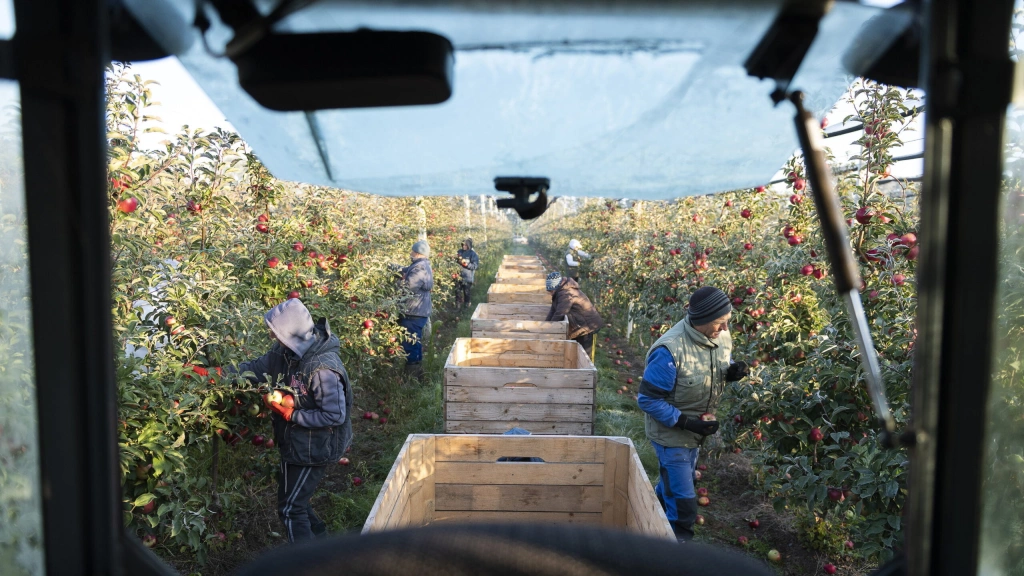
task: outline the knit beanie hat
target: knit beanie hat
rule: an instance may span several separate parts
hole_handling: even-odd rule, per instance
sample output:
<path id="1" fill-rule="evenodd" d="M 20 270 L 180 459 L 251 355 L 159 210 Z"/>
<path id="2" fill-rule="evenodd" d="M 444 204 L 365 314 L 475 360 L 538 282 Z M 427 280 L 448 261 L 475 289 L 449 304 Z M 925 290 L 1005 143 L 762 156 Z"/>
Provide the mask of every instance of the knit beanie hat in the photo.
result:
<path id="1" fill-rule="evenodd" d="M 429 245 L 426 240 L 419 240 L 412 245 L 412 251 L 422 255 L 429 257 L 430 253 Z"/>
<path id="2" fill-rule="evenodd" d="M 552 291 L 556 289 L 559 285 L 562 279 L 561 273 L 557 271 L 550 273 L 546 278 L 545 285 L 547 291 Z"/>
<path id="3" fill-rule="evenodd" d="M 732 306 L 727 295 L 719 289 L 706 286 L 695 291 L 690 297 L 688 313 L 690 322 L 693 326 L 699 326 L 710 322 L 731 312 Z"/>

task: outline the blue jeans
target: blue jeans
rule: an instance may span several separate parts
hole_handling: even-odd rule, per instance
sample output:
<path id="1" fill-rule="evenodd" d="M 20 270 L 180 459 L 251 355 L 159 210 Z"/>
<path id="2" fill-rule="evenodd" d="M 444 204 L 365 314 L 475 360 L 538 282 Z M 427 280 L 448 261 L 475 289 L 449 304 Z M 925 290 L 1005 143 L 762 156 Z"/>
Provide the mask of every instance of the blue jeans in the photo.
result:
<path id="1" fill-rule="evenodd" d="M 403 348 L 407 355 L 407 364 L 414 364 L 422 362 L 423 355 L 422 350 L 422 341 L 423 331 L 427 321 L 427 317 L 417 316 L 402 316 L 399 320 L 399 325 L 405 328 L 409 336 L 402 342 Z"/>
<path id="2" fill-rule="evenodd" d="M 659 461 L 660 473 L 659 482 L 655 489 L 657 495 L 665 509 L 667 518 L 672 524 L 680 519 L 680 512 L 682 507 L 677 500 L 696 498 L 694 483 L 694 474 L 700 448 L 675 448 L 665 447 L 651 441 Z M 682 515 L 686 515 L 685 508 Z"/>

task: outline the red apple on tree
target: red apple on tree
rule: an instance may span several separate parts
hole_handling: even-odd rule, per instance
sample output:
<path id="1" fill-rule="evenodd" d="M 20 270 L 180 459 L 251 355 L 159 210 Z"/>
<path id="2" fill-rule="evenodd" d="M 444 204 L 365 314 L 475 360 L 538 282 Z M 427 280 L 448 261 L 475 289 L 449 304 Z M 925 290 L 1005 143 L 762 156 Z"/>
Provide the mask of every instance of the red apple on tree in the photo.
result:
<path id="1" fill-rule="evenodd" d="M 747 209 L 743 209 L 740 214 L 742 218 L 747 219 L 751 218 L 752 214 L 751 210 Z"/>
<path id="2" fill-rule="evenodd" d="M 300 293 L 297 291 L 290 291 L 288 295 L 288 299 L 296 299 L 300 298 Z"/>
<path id="3" fill-rule="evenodd" d="M 138 206 L 138 200 L 133 197 L 129 197 L 129 198 L 121 200 L 117 203 L 117 210 L 123 213 L 128 214 L 135 212 Z"/>
<path id="4" fill-rule="evenodd" d="M 821 441 L 824 437 L 823 432 L 817 426 L 811 430 L 809 434 L 809 438 L 812 443 L 817 443 Z"/>
<path id="5" fill-rule="evenodd" d="M 268 215 L 264 213 L 265 214 L 260 214 L 257 219 L 258 219 L 258 222 L 263 223 L 265 223 L 269 221 L 269 217 Z"/>
<path id="6" fill-rule="evenodd" d="M 277 257 L 272 257 L 266 261 L 267 266 L 272 269 L 277 267 L 279 265 L 280 261 Z"/>

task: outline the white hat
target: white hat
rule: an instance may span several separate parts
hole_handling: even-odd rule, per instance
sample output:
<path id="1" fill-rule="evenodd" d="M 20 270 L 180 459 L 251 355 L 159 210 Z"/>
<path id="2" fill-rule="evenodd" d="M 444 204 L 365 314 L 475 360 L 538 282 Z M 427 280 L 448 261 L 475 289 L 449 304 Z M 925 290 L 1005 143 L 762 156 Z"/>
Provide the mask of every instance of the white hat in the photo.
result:
<path id="1" fill-rule="evenodd" d="M 577 250 L 582 248 L 581 243 L 576 239 L 572 239 L 569 243 L 569 248 L 572 249 Z"/>

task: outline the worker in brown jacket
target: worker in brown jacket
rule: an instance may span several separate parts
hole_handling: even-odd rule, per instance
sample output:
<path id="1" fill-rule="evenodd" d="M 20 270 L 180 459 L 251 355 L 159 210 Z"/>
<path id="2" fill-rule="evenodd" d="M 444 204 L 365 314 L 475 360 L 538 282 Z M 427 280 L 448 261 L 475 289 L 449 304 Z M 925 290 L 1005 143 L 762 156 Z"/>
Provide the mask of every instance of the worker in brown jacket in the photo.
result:
<path id="1" fill-rule="evenodd" d="M 594 353 L 594 335 L 605 323 L 590 300 L 581 290 L 577 282 L 570 278 L 562 276 L 560 272 L 555 271 L 548 275 L 546 279 L 546 289 L 552 296 L 552 304 L 546 321 L 559 320 L 565 315 L 568 319 L 569 338 L 579 342 L 590 355 L 593 360 Z"/>

